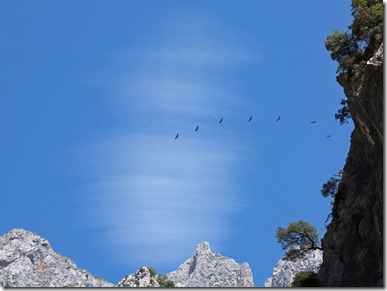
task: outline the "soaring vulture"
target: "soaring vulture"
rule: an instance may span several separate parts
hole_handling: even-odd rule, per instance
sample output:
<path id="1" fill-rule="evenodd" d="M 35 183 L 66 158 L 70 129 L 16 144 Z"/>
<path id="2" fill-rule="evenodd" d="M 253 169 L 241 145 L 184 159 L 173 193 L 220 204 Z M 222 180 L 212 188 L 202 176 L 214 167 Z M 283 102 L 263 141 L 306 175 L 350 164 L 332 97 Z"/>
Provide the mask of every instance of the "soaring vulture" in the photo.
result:
<path id="1" fill-rule="evenodd" d="M 328 135 L 327 138 L 330 138 L 331 136 L 332 135 Z"/>
<path id="2" fill-rule="evenodd" d="M 278 122 L 280 120 L 281 116 L 278 116 L 277 120 L 276 121 Z"/>
<path id="3" fill-rule="evenodd" d="M 250 122 L 252 120 L 252 116 L 251 115 L 248 121 Z"/>
<path id="4" fill-rule="evenodd" d="M 309 122 L 312 124 L 316 123 L 316 121 L 311 121 L 313 122 Z"/>
<path id="5" fill-rule="evenodd" d="M 223 121 L 223 117 L 222 117 L 219 122 L 219 124 Z"/>
<path id="6" fill-rule="evenodd" d="M 197 126 L 195 130 L 195 133 L 199 128 L 199 126 Z"/>
<path id="7" fill-rule="evenodd" d="M 178 133 L 175 138 L 175 140 L 179 137 L 179 133 Z"/>

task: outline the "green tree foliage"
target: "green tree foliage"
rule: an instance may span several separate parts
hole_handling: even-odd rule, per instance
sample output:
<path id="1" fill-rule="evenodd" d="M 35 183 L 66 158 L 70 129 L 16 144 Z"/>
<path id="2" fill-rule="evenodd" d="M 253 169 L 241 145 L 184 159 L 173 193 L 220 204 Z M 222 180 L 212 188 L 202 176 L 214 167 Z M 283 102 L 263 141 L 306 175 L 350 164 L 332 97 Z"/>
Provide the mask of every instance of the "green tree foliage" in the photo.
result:
<path id="1" fill-rule="evenodd" d="M 338 61 L 339 65 L 337 71 L 338 73 L 345 72 L 343 73 L 350 71 L 356 59 L 359 55 L 361 53 L 358 46 L 357 42 L 349 32 L 338 31 L 336 28 L 333 33 L 327 37 L 325 44 L 326 49 L 331 52 L 331 57 L 333 61 Z"/>
<path id="2" fill-rule="evenodd" d="M 339 176 L 335 175 L 334 176 L 328 179 L 326 183 L 324 183 L 322 187 L 321 192 L 324 197 L 335 197 L 338 191 L 339 184 L 341 180 L 341 179 Z"/>
<path id="3" fill-rule="evenodd" d="M 289 224 L 287 228 L 278 227 L 276 234 L 277 242 L 281 244 L 282 249 L 287 250 L 284 259 L 287 260 L 295 260 L 304 257 L 308 251 L 316 249 L 321 249 L 318 245 L 318 234 L 316 228 L 312 226 L 307 222 L 301 220 Z"/>
<path id="4" fill-rule="evenodd" d="M 297 273 L 294 278 L 292 283 L 292 287 L 319 287 L 318 274 L 314 272 L 310 272 L 302 271 L 298 273 Z"/>
<path id="5" fill-rule="evenodd" d="M 156 279 L 160 286 L 160 287 L 164 288 L 175 287 L 175 285 L 173 281 L 168 280 L 167 276 L 165 275 L 157 275 L 157 274 L 156 270 L 152 267 L 149 267 L 148 265 L 147 269 L 149 270 L 151 277 L 153 277 L 157 276 L 157 279 Z M 152 284 L 154 283 L 153 279 L 151 279 L 150 283 Z"/>
<path id="6" fill-rule="evenodd" d="M 339 63 L 338 70 L 339 73 L 353 73 L 354 66 L 355 62 L 359 63 L 373 54 L 383 41 L 383 4 L 382 0 L 352 0 L 352 9 L 353 23 L 348 27 L 349 31 L 339 31 L 335 28 L 333 34 L 329 35 L 325 43 L 326 48 L 331 54 L 331 58 Z"/>
<path id="7" fill-rule="evenodd" d="M 148 265 L 147 269 L 149 270 L 151 276 L 156 276 L 157 272 L 156 271 L 153 267 L 149 267 Z"/>
<path id="8" fill-rule="evenodd" d="M 175 285 L 173 281 L 168 280 L 166 275 L 159 275 L 157 279 L 158 283 L 159 283 L 160 287 L 165 288 L 171 288 L 175 287 Z"/>
<path id="9" fill-rule="evenodd" d="M 349 26 L 355 39 L 358 43 L 363 45 L 365 50 L 367 50 L 366 56 L 368 57 L 373 53 L 374 53 L 382 42 L 383 40 L 383 0 L 352 0 L 352 14 L 354 18 L 353 23 Z"/>
<path id="10" fill-rule="evenodd" d="M 340 121 L 340 125 L 343 125 L 344 123 L 348 123 L 347 119 L 351 118 L 351 115 L 347 105 L 347 101 L 343 99 L 342 99 L 340 104 L 343 105 L 338 111 L 335 115 L 335 119 Z"/>
<path id="11" fill-rule="evenodd" d="M 325 42 L 325 47 L 331 54 L 331 58 L 339 64 L 337 70 L 340 80 L 346 82 L 355 77 L 359 77 L 363 70 L 365 63 L 379 47 L 383 41 L 383 0 L 352 0 L 352 9 L 353 23 L 349 26 L 347 31 L 339 31 L 335 28 L 332 34 L 328 36 Z M 341 101 L 343 106 L 334 117 L 342 124 L 346 123 L 347 119 L 351 118 L 346 102 Z"/>

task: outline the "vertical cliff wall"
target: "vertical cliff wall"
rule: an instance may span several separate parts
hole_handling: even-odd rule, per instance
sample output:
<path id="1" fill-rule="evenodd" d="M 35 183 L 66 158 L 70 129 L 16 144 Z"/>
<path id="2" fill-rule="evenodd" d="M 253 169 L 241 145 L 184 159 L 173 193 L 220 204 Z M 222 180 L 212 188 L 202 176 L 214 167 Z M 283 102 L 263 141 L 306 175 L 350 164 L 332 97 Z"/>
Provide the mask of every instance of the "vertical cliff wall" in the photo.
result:
<path id="1" fill-rule="evenodd" d="M 383 44 L 367 63 L 363 74 L 349 82 L 343 82 L 338 76 L 338 81 L 343 87 L 348 100 L 348 106 L 355 124 L 355 128 L 351 136 L 351 144 L 333 209 L 333 219 L 323 240 L 323 263 L 320 269 L 319 278 L 323 286 L 342 287 L 359 286 L 384 286 L 383 275 L 383 156 L 383 121 L 384 117 L 383 80 Z"/>

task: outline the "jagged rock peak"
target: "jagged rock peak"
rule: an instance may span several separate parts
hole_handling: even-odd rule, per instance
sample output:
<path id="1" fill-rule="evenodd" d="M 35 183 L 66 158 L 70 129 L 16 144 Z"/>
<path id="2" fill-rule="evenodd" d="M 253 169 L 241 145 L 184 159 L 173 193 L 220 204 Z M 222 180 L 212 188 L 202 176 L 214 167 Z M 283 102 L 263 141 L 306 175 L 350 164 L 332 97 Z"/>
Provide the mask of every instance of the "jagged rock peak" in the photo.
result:
<path id="1" fill-rule="evenodd" d="M 152 273 L 148 267 L 141 267 L 136 273 L 128 275 L 117 284 L 117 287 L 160 287 L 160 286 L 157 280 L 157 275 Z"/>
<path id="2" fill-rule="evenodd" d="M 0 287 L 78 287 L 82 286 L 89 287 L 110 287 L 114 285 L 104 280 L 93 276 L 83 269 L 79 269 L 72 260 L 53 251 L 48 241 L 38 235 L 20 228 L 10 230 L 7 234 L 0 236 Z"/>
<path id="3" fill-rule="evenodd" d="M 168 279 L 174 282 L 177 287 L 254 287 L 252 273 L 248 263 L 239 264 L 232 259 L 223 256 L 217 253 L 212 253 L 208 242 L 202 242 L 197 246 L 193 255 L 189 258 L 175 271 L 167 274 Z"/>
<path id="4" fill-rule="evenodd" d="M 313 250 L 307 253 L 305 257 L 294 261 L 290 261 L 282 259 L 278 261 L 274 268 L 272 277 L 267 279 L 264 284 L 264 287 L 291 287 L 294 277 L 298 272 L 305 271 L 313 272 L 318 273 L 318 272 L 323 260 L 323 252 L 318 249 L 317 250 Z"/>
<path id="5" fill-rule="evenodd" d="M 211 251 L 210 246 L 208 242 L 204 241 L 204 242 L 198 244 L 195 251 L 196 255 L 198 255 L 206 253 L 208 254 L 212 252 Z"/>

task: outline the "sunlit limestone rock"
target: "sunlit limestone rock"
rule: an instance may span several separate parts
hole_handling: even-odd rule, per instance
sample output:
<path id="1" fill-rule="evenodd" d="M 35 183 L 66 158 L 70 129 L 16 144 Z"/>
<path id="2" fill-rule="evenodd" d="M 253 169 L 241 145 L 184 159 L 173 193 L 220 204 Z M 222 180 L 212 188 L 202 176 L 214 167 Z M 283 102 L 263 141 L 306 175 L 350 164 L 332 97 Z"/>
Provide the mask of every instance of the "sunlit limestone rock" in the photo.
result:
<path id="1" fill-rule="evenodd" d="M 228 258 L 216 253 L 212 253 L 208 242 L 202 242 L 197 247 L 193 256 L 188 259 L 175 271 L 167 274 L 168 279 L 174 282 L 176 287 L 254 287 L 253 278 L 251 270 L 247 263 L 239 264 L 232 259 Z"/>
<path id="2" fill-rule="evenodd" d="M 110 287 L 114 285 L 104 280 L 93 276 L 85 270 L 78 268 L 72 260 L 53 251 L 48 241 L 33 233 L 22 229 L 13 229 L 8 233 L 0 237 L 0 286 L 3 287 Z"/>
<path id="3" fill-rule="evenodd" d="M 157 281 L 157 275 L 155 274 L 151 274 L 150 270 L 146 267 L 142 267 L 134 274 L 132 274 L 128 275 L 117 284 L 117 287 L 160 287 L 159 283 Z"/>
<path id="4" fill-rule="evenodd" d="M 282 259 L 278 261 L 273 270 L 273 274 L 271 278 L 267 279 L 264 284 L 264 287 L 291 287 L 292 282 L 294 277 L 298 272 L 303 271 L 308 271 L 318 273 L 320 267 L 322 263 L 323 252 L 317 249 L 309 252 L 303 259 L 299 259 L 295 261 L 287 261 Z"/>

